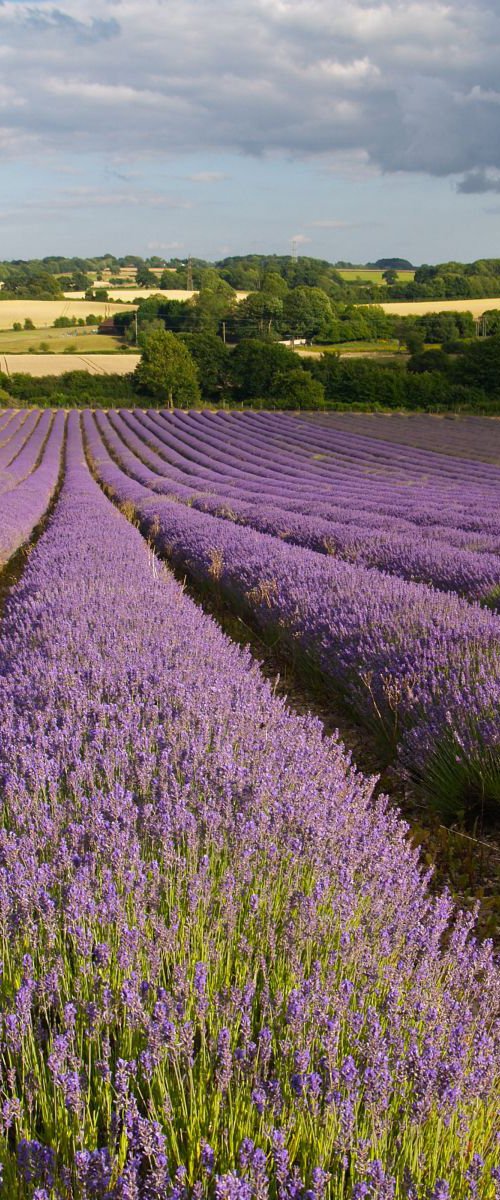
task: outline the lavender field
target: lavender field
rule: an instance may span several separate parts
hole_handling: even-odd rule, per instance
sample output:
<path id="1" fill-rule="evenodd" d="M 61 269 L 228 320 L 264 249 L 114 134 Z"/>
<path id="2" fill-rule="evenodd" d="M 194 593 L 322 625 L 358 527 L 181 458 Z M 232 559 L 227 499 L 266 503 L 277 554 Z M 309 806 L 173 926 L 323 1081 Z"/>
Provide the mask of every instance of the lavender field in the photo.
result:
<path id="1" fill-rule="evenodd" d="M 318 717 L 292 712 L 248 652 L 235 644 L 204 609 L 208 601 L 244 618 L 305 681 L 309 676 L 367 732 L 379 755 L 439 818 L 496 837 L 500 799 L 500 466 L 478 458 L 442 453 L 309 418 L 259 412 L 88 412 L 0 412 L 0 678 L 0 912 L 3 959 L 0 1049 L 0 1194 L 20 1200 L 497 1200 L 500 1195 L 499 1060 L 500 975 L 492 944 L 477 937 L 474 915 L 456 908 L 448 891 L 434 888 L 396 808 L 355 765 L 339 737 L 326 737 Z"/>

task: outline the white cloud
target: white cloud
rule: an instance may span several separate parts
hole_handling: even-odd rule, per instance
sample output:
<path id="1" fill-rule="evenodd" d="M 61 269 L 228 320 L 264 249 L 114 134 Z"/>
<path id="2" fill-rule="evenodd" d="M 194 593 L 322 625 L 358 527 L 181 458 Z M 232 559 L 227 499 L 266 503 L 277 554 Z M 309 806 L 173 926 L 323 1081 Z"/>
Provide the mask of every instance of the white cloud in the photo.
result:
<path id="1" fill-rule="evenodd" d="M 3 141 L 11 158 L 22 154 L 34 140 L 51 153 L 122 153 L 125 157 L 178 155 L 185 152 L 310 155 L 339 163 L 350 158 L 384 171 L 421 171 L 442 176 L 500 167 L 500 140 L 498 136 L 498 46 L 500 42 L 500 10 L 489 0 L 322 0 L 207 0 L 86 0 L 5 0 L 0 4 L 3 110 L 9 99 L 9 137 Z M 199 171 L 190 176 L 193 183 L 217 182 L 219 172 Z"/>
<path id="2" fill-rule="evenodd" d="M 229 177 L 226 173 L 217 171 L 200 171 L 192 174 L 187 177 L 190 182 L 205 184 L 211 184 L 227 180 Z"/>
<path id="3" fill-rule="evenodd" d="M 353 227 L 352 223 L 341 220 L 329 219 L 325 219 L 321 220 L 310 221 L 309 226 L 316 229 L 331 229 L 336 230 L 352 228 Z"/>
<path id="4" fill-rule="evenodd" d="M 147 250 L 155 253 L 167 251 L 176 251 L 183 250 L 185 246 L 184 242 L 174 241 L 167 242 L 159 241 L 147 242 Z"/>

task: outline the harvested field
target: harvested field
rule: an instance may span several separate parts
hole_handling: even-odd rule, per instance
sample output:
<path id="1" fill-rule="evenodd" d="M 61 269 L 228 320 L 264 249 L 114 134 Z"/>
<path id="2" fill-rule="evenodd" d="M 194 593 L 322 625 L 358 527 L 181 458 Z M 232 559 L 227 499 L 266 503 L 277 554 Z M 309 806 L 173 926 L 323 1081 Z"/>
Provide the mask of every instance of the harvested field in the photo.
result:
<path id="1" fill-rule="evenodd" d="M 27 319 L 32 320 L 36 328 L 46 328 L 52 326 L 55 319 L 63 316 L 68 317 L 85 318 L 91 314 L 107 316 L 122 310 L 119 304 L 94 301 L 90 302 L 73 298 L 72 299 L 52 300 L 0 300 L 0 329 L 6 330 L 12 328 L 14 322 L 23 322 Z"/>
<path id="2" fill-rule="evenodd" d="M 24 373 L 39 377 L 49 375 L 62 375 L 67 372 L 76 370 L 87 371 L 91 374 L 126 374 L 133 371 L 139 360 L 139 355 L 127 353 L 58 354 L 48 354 L 0 354 L 0 370 L 6 374 Z"/>
<path id="3" fill-rule="evenodd" d="M 161 290 L 157 288 L 120 288 L 106 287 L 105 282 L 95 286 L 105 288 L 111 300 L 131 303 L 138 299 L 142 300 L 154 295 L 159 295 L 168 300 L 177 300 L 184 301 L 190 299 L 198 294 L 195 290 L 177 289 Z M 85 299 L 85 292 L 69 292 L 64 295 L 69 299 Z M 246 292 L 236 292 L 238 301 L 242 300 L 249 294 Z"/>
<path id="4" fill-rule="evenodd" d="M 463 300 L 449 300 L 445 299 L 383 303 L 381 306 L 387 314 L 397 316 L 417 316 L 429 313 L 448 312 L 471 312 L 473 316 L 480 317 L 483 313 L 500 308 L 500 297 L 495 298 L 483 298 Z"/>

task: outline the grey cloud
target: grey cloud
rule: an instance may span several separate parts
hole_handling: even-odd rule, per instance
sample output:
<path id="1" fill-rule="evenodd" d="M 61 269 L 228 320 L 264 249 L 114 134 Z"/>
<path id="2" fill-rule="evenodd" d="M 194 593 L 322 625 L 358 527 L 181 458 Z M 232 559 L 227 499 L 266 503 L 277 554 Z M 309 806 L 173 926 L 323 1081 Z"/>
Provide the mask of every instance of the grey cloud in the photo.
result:
<path id="1" fill-rule="evenodd" d="M 26 101 L 9 115 L 13 146 L 35 136 L 50 151 L 104 152 L 150 157 L 197 151 L 349 159 L 386 172 L 423 172 L 439 176 L 464 174 L 462 190 L 471 190 L 468 180 L 500 165 L 500 131 L 497 82 L 500 39 L 500 11 L 485 0 L 338 0 L 200 0 L 61 0 L 57 8 L 45 0 L 36 4 L 5 0 L 0 7 L 0 37 L 17 51 L 3 62 L 3 79 Z M 78 42 L 78 54 L 67 56 L 68 37 Z"/>
<path id="2" fill-rule="evenodd" d="M 477 169 L 467 173 L 457 186 L 457 191 L 462 194 L 476 194 L 493 193 L 500 194 L 500 176 L 489 173 L 483 169 Z"/>
<path id="3" fill-rule="evenodd" d="M 79 44 L 92 44 L 115 37 L 120 33 L 120 25 L 114 18 L 107 19 L 92 18 L 88 23 L 74 18 L 69 13 L 57 8 L 46 9 L 42 6 L 39 8 L 27 7 L 24 16 L 24 22 L 27 27 L 31 26 L 38 31 L 49 30 L 70 33 Z"/>

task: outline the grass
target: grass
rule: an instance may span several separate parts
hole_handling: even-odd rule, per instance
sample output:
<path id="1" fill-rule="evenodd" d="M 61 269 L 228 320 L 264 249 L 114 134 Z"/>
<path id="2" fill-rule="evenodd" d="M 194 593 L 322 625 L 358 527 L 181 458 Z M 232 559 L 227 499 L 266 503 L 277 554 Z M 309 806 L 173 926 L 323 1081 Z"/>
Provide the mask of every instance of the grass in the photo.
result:
<path id="1" fill-rule="evenodd" d="M 312 345 L 309 349 L 320 353 L 325 352 L 329 353 L 338 352 L 343 354 L 352 353 L 397 353 L 399 349 L 399 343 L 394 339 L 375 339 L 373 340 L 362 340 L 347 342 L 334 343 L 323 345 Z"/>
<path id="2" fill-rule="evenodd" d="M 371 283 L 384 285 L 383 270 L 367 269 L 361 268 L 354 268 L 338 269 L 338 273 L 342 278 L 348 282 L 355 282 L 358 280 Z M 414 278 L 415 272 L 412 270 L 402 270 L 397 273 L 397 282 L 411 282 Z"/>

